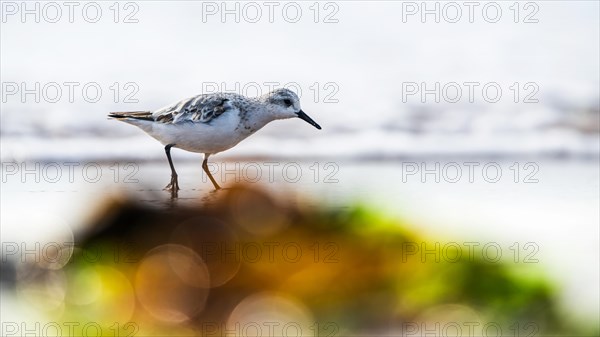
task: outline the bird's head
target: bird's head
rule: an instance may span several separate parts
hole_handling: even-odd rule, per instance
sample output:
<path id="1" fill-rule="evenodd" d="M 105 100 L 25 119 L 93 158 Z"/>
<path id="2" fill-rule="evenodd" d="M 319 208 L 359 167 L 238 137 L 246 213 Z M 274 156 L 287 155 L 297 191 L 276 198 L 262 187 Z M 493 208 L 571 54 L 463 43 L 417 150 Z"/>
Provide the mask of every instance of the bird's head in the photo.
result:
<path id="1" fill-rule="evenodd" d="M 264 101 L 266 102 L 268 106 L 267 111 L 276 119 L 300 118 L 318 129 L 322 128 L 305 113 L 301 110 L 299 98 L 293 91 L 284 88 L 275 90 L 263 96 Z"/>

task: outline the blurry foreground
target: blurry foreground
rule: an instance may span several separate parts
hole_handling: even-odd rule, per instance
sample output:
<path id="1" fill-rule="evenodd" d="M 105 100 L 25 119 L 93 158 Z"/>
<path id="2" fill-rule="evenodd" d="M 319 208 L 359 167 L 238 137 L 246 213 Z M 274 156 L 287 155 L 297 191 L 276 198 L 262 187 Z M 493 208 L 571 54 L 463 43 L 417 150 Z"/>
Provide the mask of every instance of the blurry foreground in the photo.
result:
<path id="1" fill-rule="evenodd" d="M 17 266 L 13 279 L 14 290 L 52 322 L 36 328 L 44 335 L 83 336 L 103 335 L 108 336 L 345 336 L 357 334 L 421 336 L 529 336 L 596 333 L 591 322 L 589 327 L 575 327 L 561 318 L 554 300 L 556 290 L 538 273 L 529 267 L 494 258 L 493 250 L 482 253 L 482 247 L 474 245 L 471 251 L 458 245 L 440 244 L 407 231 L 403 223 L 389 220 L 359 206 L 345 210 L 301 209 L 259 190 L 241 186 L 214 194 L 206 206 L 159 209 L 128 200 L 110 200 L 85 231 L 76 236 L 75 245 L 45 251 L 45 256 Z M 20 324 L 3 322 L 3 333 L 22 333 Z M 9 280 L 6 264 L 3 268 L 3 281 Z"/>

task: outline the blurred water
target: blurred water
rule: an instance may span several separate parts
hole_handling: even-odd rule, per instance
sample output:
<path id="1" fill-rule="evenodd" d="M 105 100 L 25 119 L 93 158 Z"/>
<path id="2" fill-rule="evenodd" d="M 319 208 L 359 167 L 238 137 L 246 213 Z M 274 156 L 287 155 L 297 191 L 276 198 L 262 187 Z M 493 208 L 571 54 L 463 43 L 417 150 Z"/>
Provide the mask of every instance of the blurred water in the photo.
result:
<path id="1" fill-rule="evenodd" d="M 537 1 L 536 23 L 523 23 L 526 12 L 523 7 L 517 24 L 510 3 L 499 2 L 503 14 L 497 23 L 487 23 L 478 10 L 471 24 L 466 15 L 457 23 L 449 23 L 444 15 L 438 24 L 430 18 L 423 24 L 419 15 L 408 16 L 401 2 L 337 2 L 331 10 L 322 8 L 316 24 L 311 3 L 300 3 L 303 15 L 297 23 L 289 23 L 276 15 L 272 24 L 266 19 L 251 24 L 242 12 L 239 24 L 230 15 L 223 24 L 220 15 L 205 16 L 200 2 L 140 2 L 135 24 L 114 23 L 105 7 L 106 17 L 93 25 L 81 20 L 52 23 L 19 22 L 19 17 L 9 17 L 1 30 L 3 98 L 1 122 L 2 160 L 97 159 L 124 158 L 157 159 L 162 156 L 138 129 L 105 119 L 108 111 L 154 110 L 172 102 L 204 91 L 231 90 L 252 96 L 266 92 L 272 86 L 288 85 L 302 95 L 303 108 L 325 128 L 319 133 L 298 121 L 279 122 L 265 128 L 231 155 L 297 156 L 332 155 L 389 157 L 422 154 L 488 154 L 503 155 L 526 154 L 596 156 L 600 150 L 598 133 L 599 117 L 599 2 Z M 39 82 L 38 96 L 22 93 L 21 82 L 28 91 Z M 335 9 L 336 23 L 323 23 L 325 14 Z M 57 83 L 63 95 L 53 103 L 54 87 L 48 83 Z M 98 86 L 102 93 L 95 103 L 86 102 Z M 71 103 L 66 82 L 77 82 Z M 502 91 L 497 102 L 491 102 L 497 87 Z M 471 100 L 467 83 L 476 82 Z M 93 87 L 87 95 L 82 88 L 91 83 Z M 436 94 L 421 94 L 438 86 Z M 27 53 L 31 47 L 44 53 Z M 272 147 L 273 140 L 286 146 Z M 460 89 L 460 100 L 452 102 Z"/>

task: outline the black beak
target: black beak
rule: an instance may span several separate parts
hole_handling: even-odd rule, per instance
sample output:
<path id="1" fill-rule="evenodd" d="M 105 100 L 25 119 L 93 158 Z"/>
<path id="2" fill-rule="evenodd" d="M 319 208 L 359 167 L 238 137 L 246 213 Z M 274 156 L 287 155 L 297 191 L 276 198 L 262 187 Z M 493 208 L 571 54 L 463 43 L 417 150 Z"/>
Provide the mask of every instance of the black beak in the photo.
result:
<path id="1" fill-rule="evenodd" d="M 301 110 L 297 113 L 297 114 L 299 118 L 305 121 L 310 124 L 316 128 L 320 130 L 321 128 L 321 126 L 320 126 L 305 113 Z"/>

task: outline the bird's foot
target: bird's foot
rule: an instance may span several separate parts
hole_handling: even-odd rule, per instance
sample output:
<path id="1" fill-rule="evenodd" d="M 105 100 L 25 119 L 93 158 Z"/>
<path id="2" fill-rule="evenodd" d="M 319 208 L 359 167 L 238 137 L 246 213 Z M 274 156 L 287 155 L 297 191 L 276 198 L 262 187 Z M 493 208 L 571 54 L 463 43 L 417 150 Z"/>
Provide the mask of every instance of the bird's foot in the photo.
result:
<path id="1" fill-rule="evenodd" d="M 175 192 L 175 193 L 179 190 L 180 190 L 178 183 L 178 179 L 177 175 L 172 175 L 170 183 L 163 189 L 168 191 Z"/>
<path id="2" fill-rule="evenodd" d="M 212 183 L 215 190 L 216 191 L 220 190 L 222 189 L 216 181 L 212 176 L 213 175 L 209 175 L 209 179 L 211 180 L 211 184 Z"/>
<path id="3" fill-rule="evenodd" d="M 216 188 L 209 192 L 210 193 L 218 193 L 222 191 L 228 190 L 232 189 L 230 188 L 214 187 Z"/>

